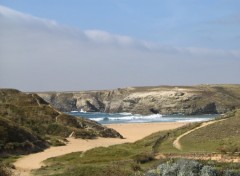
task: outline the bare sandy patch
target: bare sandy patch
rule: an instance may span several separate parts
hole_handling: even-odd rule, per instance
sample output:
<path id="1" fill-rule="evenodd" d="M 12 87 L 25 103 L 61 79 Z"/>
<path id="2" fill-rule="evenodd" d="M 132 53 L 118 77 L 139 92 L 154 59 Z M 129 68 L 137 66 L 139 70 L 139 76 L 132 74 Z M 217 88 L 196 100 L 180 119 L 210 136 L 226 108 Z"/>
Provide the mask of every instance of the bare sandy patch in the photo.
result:
<path id="1" fill-rule="evenodd" d="M 162 122 L 158 123 L 137 123 L 119 124 L 115 124 L 105 125 L 109 128 L 112 128 L 116 130 L 121 134 L 122 134 L 126 141 L 127 142 L 134 142 L 143 138 L 153 133 L 160 131 L 168 130 L 177 128 L 187 124 L 186 122 Z"/>
<path id="2" fill-rule="evenodd" d="M 182 122 L 166 122 L 164 123 L 145 123 L 123 124 L 116 124 L 106 125 L 107 127 L 115 129 L 123 135 L 125 139 L 111 138 L 100 138 L 92 140 L 86 140 L 80 139 L 68 138 L 69 143 L 66 146 L 52 147 L 41 152 L 25 156 L 17 160 L 14 164 L 17 170 L 20 174 L 20 176 L 26 176 L 30 175 L 31 170 L 37 169 L 43 166 L 43 161 L 49 158 L 58 156 L 74 152 L 81 151 L 85 151 L 97 147 L 106 147 L 112 145 L 120 144 L 128 142 L 134 142 L 143 138 L 155 132 L 166 130 L 173 129 L 180 127 L 186 124 Z"/>

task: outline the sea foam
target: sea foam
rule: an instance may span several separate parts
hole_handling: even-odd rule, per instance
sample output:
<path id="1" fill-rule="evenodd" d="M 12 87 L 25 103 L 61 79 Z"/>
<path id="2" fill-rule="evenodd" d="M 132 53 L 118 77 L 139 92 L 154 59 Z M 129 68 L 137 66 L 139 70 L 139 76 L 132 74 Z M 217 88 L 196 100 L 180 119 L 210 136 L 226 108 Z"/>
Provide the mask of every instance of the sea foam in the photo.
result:
<path id="1" fill-rule="evenodd" d="M 214 119 L 217 115 L 205 115 L 189 116 L 185 116 L 180 114 L 174 115 L 164 115 L 158 114 L 146 115 L 132 114 L 128 112 L 116 113 L 109 113 L 93 112 L 77 111 L 73 111 L 69 114 L 76 116 L 78 116 L 90 119 L 98 122 L 103 124 L 116 123 L 130 123 L 159 122 L 197 122 L 206 121 Z"/>

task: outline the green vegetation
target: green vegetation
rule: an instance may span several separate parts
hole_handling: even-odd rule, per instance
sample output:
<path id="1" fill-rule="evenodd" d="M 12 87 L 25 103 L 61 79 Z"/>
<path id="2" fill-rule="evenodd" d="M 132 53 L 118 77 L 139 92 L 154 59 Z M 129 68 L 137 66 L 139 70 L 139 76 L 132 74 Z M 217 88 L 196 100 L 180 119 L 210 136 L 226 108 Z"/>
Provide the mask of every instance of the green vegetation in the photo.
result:
<path id="1" fill-rule="evenodd" d="M 12 121 L 11 121 L 0 116 L 0 151 L 4 153 L 12 153 L 19 154 L 35 152 L 40 151 L 47 147 L 48 145 L 44 140 L 37 135 L 31 132 L 29 129 L 22 126 L 18 125 Z"/>
<path id="2" fill-rule="evenodd" d="M 192 151 L 197 152 L 200 154 L 205 154 L 211 152 L 216 152 L 220 153 L 219 149 L 220 145 L 214 148 L 206 148 L 206 150 L 202 150 L 201 148 L 196 148 L 200 150 L 185 149 L 186 145 L 184 145 L 184 151 L 179 151 L 173 147 L 173 141 L 180 135 L 200 125 L 200 123 L 194 123 L 177 129 L 160 132 L 155 133 L 145 138 L 134 143 L 129 143 L 107 147 L 108 148 L 102 147 L 96 148 L 83 153 L 79 152 L 73 153 L 58 157 L 45 160 L 46 167 L 43 167 L 35 172 L 36 175 L 50 175 L 59 176 L 68 174 L 69 175 L 77 175 L 81 176 L 88 175 L 106 175 L 107 172 L 110 175 L 140 175 L 146 173 L 151 168 L 155 168 L 159 165 L 169 160 L 168 158 L 157 160 L 155 158 L 159 153 L 168 155 L 172 153 L 177 154 L 184 158 L 184 154 L 191 154 Z M 231 128 L 227 125 L 233 125 L 232 131 L 236 130 L 234 126 L 239 127 L 239 114 L 240 110 L 228 114 L 225 120 L 202 128 L 194 132 L 203 131 L 207 134 L 210 130 L 215 131 L 210 128 L 221 122 L 222 126 L 216 129 L 227 129 L 222 127 Z M 239 164 L 226 163 L 222 164 L 214 162 L 211 164 L 204 162 L 202 164 L 207 165 L 201 172 L 210 172 L 213 168 L 218 174 L 225 170 L 232 169 L 234 175 L 235 171 L 239 172 L 238 168 Z M 224 137 L 217 131 L 210 133 L 211 139 L 216 138 L 217 140 L 217 136 Z M 230 140 L 235 134 L 236 145 L 240 146 L 238 143 L 239 141 L 239 137 L 236 132 L 231 132 L 232 137 L 228 136 Z M 199 141 L 200 138 L 192 137 L 191 145 Z M 205 145 L 210 146 L 215 141 L 205 140 Z M 175 161 L 175 159 L 170 159 L 170 161 Z"/>
<path id="3" fill-rule="evenodd" d="M 201 90 L 200 94 L 202 95 L 202 98 L 197 101 L 196 102 L 196 106 L 200 106 L 202 104 L 208 104 L 212 102 L 214 103 L 216 107 L 216 111 L 219 113 L 225 113 L 233 110 L 237 108 L 240 108 L 240 100 L 239 102 L 240 96 L 240 86 L 238 85 L 203 85 L 201 86 L 197 86 L 197 89 Z"/>
<path id="4" fill-rule="evenodd" d="M 13 176 L 13 172 L 12 172 L 11 168 L 10 168 L 4 164 L 0 162 L 0 176 Z"/>
<path id="5" fill-rule="evenodd" d="M 117 174 L 122 175 L 131 175 L 135 173 L 141 173 L 145 172 L 148 168 L 156 165 L 164 161 L 159 161 L 155 160 L 154 155 L 158 152 L 162 142 L 170 140 L 175 136 L 195 127 L 196 125 L 195 123 L 194 125 L 190 125 L 180 128 L 177 131 L 173 130 L 155 133 L 145 138 L 134 143 L 129 143 L 107 147 L 101 147 L 92 149 L 83 153 L 77 152 L 54 158 L 48 159 L 46 162 L 47 167 L 43 167 L 35 172 L 35 174 L 40 175 L 47 175 L 51 174 L 56 175 L 95 175 L 97 172 L 97 175 L 104 175 L 107 173 L 111 175 Z"/>
<path id="6" fill-rule="evenodd" d="M 156 169 L 149 170 L 146 174 L 146 176 L 186 176 L 190 175 L 199 176 L 239 176 L 239 164 L 232 164 L 232 167 L 228 164 L 224 164 L 228 166 L 228 168 L 224 170 L 221 168 L 219 168 L 219 164 L 217 165 L 213 162 L 201 162 L 192 160 L 182 159 L 171 159 L 169 161 L 159 165 Z M 229 165 L 231 168 L 232 169 L 229 169 Z"/>
<path id="7" fill-rule="evenodd" d="M 238 110 L 227 119 L 207 126 L 201 129 L 199 129 L 182 138 L 181 142 L 183 147 L 183 150 L 187 152 L 210 152 L 235 153 L 240 152 L 240 110 Z"/>
<path id="8" fill-rule="evenodd" d="M 64 145 L 64 138 L 68 137 L 74 131 L 75 137 L 92 139 L 98 136 L 105 137 L 121 137 L 121 135 L 114 130 L 106 128 L 95 122 L 81 118 L 77 118 L 60 112 L 51 107 L 51 106 L 36 94 L 28 94 L 12 89 L 0 89 L 0 155 L 3 156 L 11 154 L 26 154 L 40 151 L 46 148 L 50 145 Z"/>
<path id="9" fill-rule="evenodd" d="M 173 147 L 173 141 L 180 135 L 200 125 L 200 123 L 195 123 L 173 130 L 158 132 L 134 143 L 129 143 L 107 147 L 103 147 L 95 148 L 85 152 L 77 152 L 49 159 L 44 162 L 47 165 L 33 172 L 37 175 L 52 175 L 56 176 L 71 175 L 83 176 L 88 175 L 94 175 L 98 176 L 105 175 L 113 176 L 140 175 L 146 173 L 151 169 L 163 164 L 162 170 L 171 171 L 174 164 L 176 160 L 170 158 L 171 154 L 176 154 L 183 158 L 187 154 L 195 153 L 202 154 L 220 153 L 230 155 L 234 154 L 234 156 L 239 155 L 240 149 L 240 110 L 236 110 L 227 115 L 225 120 L 201 128 L 185 136 L 180 141 L 184 150 L 180 151 Z M 54 109 L 42 99 L 34 94 L 27 94 L 14 90 L 0 90 L 0 151 L 1 157 L 12 153 L 19 154 L 24 152 L 28 153 L 38 151 L 46 148 L 49 144 L 54 145 L 64 145 L 65 141 L 65 137 L 74 131 L 76 137 L 87 138 L 95 138 L 96 136 L 115 137 L 121 137 L 119 134 L 96 123 L 88 120 L 80 119 L 61 113 Z M 237 108 L 240 102 L 235 100 L 235 98 L 240 99 L 239 86 L 225 86 L 214 85 L 210 86 L 198 86 L 198 89 L 206 90 L 210 90 L 208 96 L 216 99 L 219 107 L 228 105 L 229 110 Z M 231 174 L 229 170 L 229 175 L 239 172 L 239 164 L 227 163 L 222 164 L 214 162 L 210 163 L 201 162 L 200 173 L 214 172 L 224 172 L 229 169 L 234 170 Z M 170 157 L 160 160 L 155 159 L 159 154 L 164 155 Z M 220 94 L 227 97 L 223 101 L 217 94 Z M 0 169 L 4 170 L 7 165 L 2 165 Z M 188 166 L 195 163 L 186 162 Z M 204 104 L 205 100 L 197 102 Z"/>
<path id="10" fill-rule="evenodd" d="M 53 175 L 66 175 L 66 173 L 70 175 L 105 175 L 105 173 L 110 173 L 108 174 L 113 175 L 117 172 L 122 174 L 123 172 L 132 173 L 131 165 L 136 165 L 129 155 L 133 157 L 136 151 L 125 148 L 127 146 L 121 146 L 117 147 L 103 148 L 98 148 L 88 151 L 85 153 L 78 152 L 69 154 L 59 157 L 50 159 L 46 161 L 47 167 L 42 168 L 35 173 L 38 175 L 49 175 L 53 172 Z"/>
<path id="11" fill-rule="evenodd" d="M 160 152 L 164 154 L 173 153 L 183 153 L 183 151 L 180 151 L 173 147 L 173 142 L 176 138 L 182 134 L 199 126 L 202 123 L 192 123 L 194 124 L 189 124 L 180 128 L 167 133 L 168 134 L 167 137 L 160 141 L 158 145 L 155 148 L 155 153 Z"/>

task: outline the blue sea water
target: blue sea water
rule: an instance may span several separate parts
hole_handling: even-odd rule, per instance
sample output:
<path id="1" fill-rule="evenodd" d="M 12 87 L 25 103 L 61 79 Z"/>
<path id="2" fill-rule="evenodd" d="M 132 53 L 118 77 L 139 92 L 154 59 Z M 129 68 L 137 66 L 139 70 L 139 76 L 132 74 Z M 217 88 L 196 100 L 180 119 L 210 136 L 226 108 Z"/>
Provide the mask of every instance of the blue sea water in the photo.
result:
<path id="1" fill-rule="evenodd" d="M 219 115 L 215 114 L 201 115 L 188 116 L 180 115 L 165 115 L 157 114 L 147 115 L 143 115 L 127 113 L 109 113 L 93 112 L 74 111 L 70 112 L 69 113 L 69 114 L 86 118 L 96 121 L 102 124 L 106 124 L 125 123 L 141 123 L 160 122 L 196 122 L 207 121 L 215 118 Z"/>

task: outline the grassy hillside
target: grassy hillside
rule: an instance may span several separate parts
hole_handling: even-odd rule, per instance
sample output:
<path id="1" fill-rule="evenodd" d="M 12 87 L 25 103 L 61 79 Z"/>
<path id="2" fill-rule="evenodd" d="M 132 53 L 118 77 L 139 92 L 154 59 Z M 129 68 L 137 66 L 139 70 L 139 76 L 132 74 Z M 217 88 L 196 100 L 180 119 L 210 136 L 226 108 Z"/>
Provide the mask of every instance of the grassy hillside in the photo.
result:
<path id="1" fill-rule="evenodd" d="M 214 152 L 218 151 L 223 152 L 229 152 L 233 153 L 240 152 L 240 110 L 237 110 L 233 115 L 226 120 L 219 122 L 213 124 L 201 129 L 197 130 L 182 138 L 181 142 L 183 146 L 183 150 L 186 151 L 196 152 L 197 151 L 207 151 Z"/>
<path id="2" fill-rule="evenodd" d="M 210 152 L 221 153 L 219 149 L 223 144 L 211 140 L 216 139 L 225 141 L 229 141 L 223 145 L 227 148 L 231 148 L 233 144 L 236 148 L 240 148 L 239 139 L 239 134 L 238 130 L 240 129 L 239 118 L 240 109 L 234 112 L 227 115 L 224 121 L 204 127 L 200 130 L 186 136 L 181 143 L 187 142 L 182 151 L 177 150 L 173 146 L 173 141 L 180 135 L 199 126 L 201 123 L 190 124 L 175 130 L 159 132 L 153 134 L 145 138 L 134 143 L 130 143 L 112 146 L 107 148 L 101 147 L 90 150 L 84 153 L 78 152 L 54 158 L 49 159 L 45 162 L 47 166 L 36 171 L 35 174 L 40 175 L 49 175 L 60 176 L 68 174 L 69 175 L 77 175 L 81 176 L 90 175 L 119 175 L 123 176 L 128 175 L 141 175 L 151 168 L 153 168 L 166 161 L 173 164 L 174 159 L 170 159 L 172 154 L 178 153 L 180 157 L 184 157 L 188 154 L 197 152 L 201 155 L 212 153 Z M 224 170 L 232 169 L 239 173 L 239 164 L 229 164 L 227 163 L 219 164 L 215 162 L 209 162 L 208 164 L 217 169 L 220 173 Z M 210 146 L 214 144 L 215 148 L 208 147 L 204 151 L 201 147 L 197 147 L 199 141 L 204 141 L 204 146 Z M 156 159 L 159 154 L 167 157 L 163 159 Z M 204 136 L 199 132 L 203 131 L 206 136 Z"/>
<path id="3" fill-rule="evenodd" d="M 75 137 L 84 138 L 95 138 L 99 136 L 104 137 L 121 137 L 121 135 L 114 130 L 106 128 L 99 124 L 95 122 L 82 118 L 77 118 L 60 112 L 51 107 L 51 106 L 36 94 L 28 94 L 12 89 L 0 89 L 0 154 L 9 153 L 27 153 L 31 152 L 38 151 L 48 146 L 47 141 L 51 144 L 51 143 L 59 141 L 55 138 L 59 138 L 61 139 L 69 136 L 73 131 L 75 136 Z"/>
<path id="4" fill-rule="evenodd" d="M 0 151 L 7 153 L 12 153 L 19 154 L 35 152 L 40 151 L 47 147 L 48 145 L 49 144 L 37 135 L 27 128 L 19 125 L 10 120 L 0 117 Z"/>
<path id="5" fill-rule="evenodd" d="M 199 126 L 199 123 L 190 124 L 175 130 L 166 131 L 155 133 L 143 139 L 131 144 L 130 143 L 108 147 L 102 147 L 93 149 L 83 153 L 77 152 L 54 158 L 48 159 L 45 166 L 35 172 L 36 175 L 105 175 L 119 175 L 123 176 L 128 175 L 139 175 L 144 173 L 148 170 L 166 161 L 172 162 L 171 155 L 179 155 L 179 157 L 186 157 L 186 155 L 198 153 L 202 155 L 214 153 L 220 153 L 228 155 L 238 155 L 240 146 L 239 130 L 240 128 L 240 110 L 236 110 L 226 116 L 226 120 L 212 124 L 197 130 L 187 135 L 180 140 L 184 150 L 181 151 L 173 147 L 173 142 L 177 137 L 186 132 Z M 105 136 L 120 137 L 119 134 L 96 123 L 88 120 L 76 118 L 57 111 L 42 99 L 34 94 L 27 94 L 14 90 L 0 90 L 0 135 L 1 153 L 9 153 L 17 151 L 22 151 L 21 147 L 34 149 L 27 152 L 35 151 L 46 147 L 46 140 L 54 139 L 67 136 L 74 130 L 77 137 L 88 138 L 93 138 L 97 136 Z M 202 89 L 200 92 L 204 91 L 208 88 L 209 99 L 215 98 L 219 104 L 229 104 L 229 109 L 235 109 L 238 102 L 231 103 L 231 101 L 239 100 L 239 95 L 238 86 L 225 86 L 223 90 L 220 85 L 199 86 L 197 90 Z M 239 169 L 239 165 L 235 164 L 219 164 L 212 162 L 219 169 Z M 165 159 L 155 159 L 162 155 L 166 157 Z M 227 98 L 222 100 L 218 94 Z"/>

